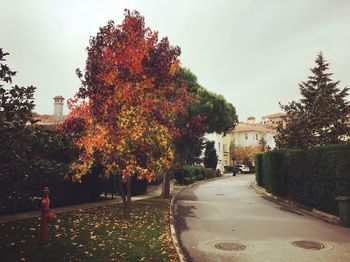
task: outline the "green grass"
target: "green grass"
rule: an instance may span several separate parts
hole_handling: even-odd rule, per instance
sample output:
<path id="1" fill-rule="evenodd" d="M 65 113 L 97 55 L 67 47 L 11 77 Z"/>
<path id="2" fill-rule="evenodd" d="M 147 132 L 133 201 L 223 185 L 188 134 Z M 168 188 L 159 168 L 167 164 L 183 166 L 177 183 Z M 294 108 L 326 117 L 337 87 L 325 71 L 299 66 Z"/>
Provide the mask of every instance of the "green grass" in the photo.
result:
<path id="1" fill-rule="evenodd" d="M 169 200 L 155 198 L 133 202 L 131 221 L 122 220 L 122 205 L 114 205 L 98 208 L 81 210 L 57 215 L 57 219 L 50 224 L 50 245 L 43 247 L 40 243 L 40 218 L 4 224 L 0 224 L 0 261 L 7 261 L 177 261 L 175 250 L 171 241 L 168 222 L 169 218 Z"/>

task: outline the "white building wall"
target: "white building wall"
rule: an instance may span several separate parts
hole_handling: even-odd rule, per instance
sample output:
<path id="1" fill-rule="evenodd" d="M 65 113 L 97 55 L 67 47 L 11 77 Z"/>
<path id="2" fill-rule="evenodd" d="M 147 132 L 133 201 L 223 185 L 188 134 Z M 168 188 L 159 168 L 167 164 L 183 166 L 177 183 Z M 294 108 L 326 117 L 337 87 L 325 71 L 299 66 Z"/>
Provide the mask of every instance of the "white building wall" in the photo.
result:
<path id="1" fill-rule="evenodd" d="M 205 139 L 210 141 L 214 141 L 215 143 L 215 149 L 218 156 L 218 162 L 217 169 L 219 169 L 223 172 L 224 172 L 224 168 L 223 153 L 223 138 L 222 134 L 212 133 L 205 135 Z M 204 152 L 203 153 L 204 155 Z"/>
<path id="2" fill-rule="evenodd" d="M 236 132 L 231 134 L 231 141 L 234 141 L 235 145 L 246 147 L 247 146 L 257 146 L 259 145 L 259 141 L 262 137 L 267 141 L 267 145 L 272 149 L 276 146 L 274 138 L 275 134 L 274 132 L 270 132 L 250 131 L 244 131 L 242 132 Z M 258 139 L 256 139 L 256 135 L 258 135 Z M 247 138 L 246 140 L 246 136 L 247 134 Z"/>

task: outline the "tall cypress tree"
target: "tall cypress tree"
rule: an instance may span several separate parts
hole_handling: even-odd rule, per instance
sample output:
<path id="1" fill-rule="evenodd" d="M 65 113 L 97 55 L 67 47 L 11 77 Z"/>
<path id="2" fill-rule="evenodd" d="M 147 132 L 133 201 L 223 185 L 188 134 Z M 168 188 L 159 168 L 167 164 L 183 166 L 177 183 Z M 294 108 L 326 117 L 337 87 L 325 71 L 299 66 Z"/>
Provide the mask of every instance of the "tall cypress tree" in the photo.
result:
<path id="1" fill-rule="evenodd" d="M 321 145 L 343 143 L 345 137 L 350 135 L 350 128 L 346 125 L 347 118 L 350 113 L 350 104 L 346 99 L 349 88 L 338 89 L 339 80 L 335 82 L 331 80 L 332 73 L 329 72 L 329 65 L 323 57 L 322 53 L 319 53 L 315 60 L 316 66 L 311 69 L 312 75 L 308 77 L 308 81 L 304 81 L 299 84 L 302 97 L 299 102 L 293 101 L 287 105 L 281 105 L 281 108 L 286 112 L 285 121 L 278 126 L 276 140 L 277 147 L 292 148 L 308 148 Z"/>
<path id="2" fill-rule="evenodd" d="M 213 141 L 207 141 L 204 155 L 204 165 L 207 169 L 208 168 L 216 169 L 218 160 L 218 157 L 215 148 L 215 142 Z"/>

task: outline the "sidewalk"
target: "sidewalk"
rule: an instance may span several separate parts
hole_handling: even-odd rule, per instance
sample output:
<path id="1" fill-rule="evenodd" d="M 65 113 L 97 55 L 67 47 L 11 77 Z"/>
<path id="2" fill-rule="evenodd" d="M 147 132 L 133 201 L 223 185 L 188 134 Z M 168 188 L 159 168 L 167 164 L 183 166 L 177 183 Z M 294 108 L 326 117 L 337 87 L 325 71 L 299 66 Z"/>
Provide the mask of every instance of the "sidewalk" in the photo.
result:
<path id="1" fill-rule="evenodd" d="M 96 208 L 109 205 L 118 204 L 122 202 L 120 197 L 117 194 L 113 199 L 109 199 L 96 202 L 73 205 L 52 209 L 55 214 L 59 214 L 67 212 L 70 212 L 81 209 L 87 209 Z M 40 210 L 36 211 L 12 214 L 0 216 L 0 223 L 6 223 L 34 218 L 41 216 L 41 211 Z M 148 186 L 147 193 L 148 194 L 137 196 L 132 197 L 132 201 L 136 201 L 149 198 L 160 196 L 162 189 L 162 184 L 156 186 Z M 179 186 L 174 186 L 173 180 L 170 185 L 172 194 L 176 192 Z"/>

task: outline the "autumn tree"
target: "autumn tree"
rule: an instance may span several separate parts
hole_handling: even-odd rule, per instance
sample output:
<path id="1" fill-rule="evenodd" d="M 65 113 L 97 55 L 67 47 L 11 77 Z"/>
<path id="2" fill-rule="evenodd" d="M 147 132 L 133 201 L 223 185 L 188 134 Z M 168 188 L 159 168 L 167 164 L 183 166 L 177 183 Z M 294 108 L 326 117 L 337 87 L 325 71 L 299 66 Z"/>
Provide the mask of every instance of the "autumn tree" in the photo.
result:
<path id="1" fill-rule="evenodd" d="M 350 136 L 350 129 L 347 125 L 347 118 L 350 112 L 350 108 L 349 101 L 346 100 L 349 88 L 338 89 L 339 80 L 335 82 L 331 80 L 332 73 L 328 73 L 329 65 L 323 57 L 322 53 L 317 55 L 315 62 L 317 64 L 311 69 L 312 75 L 308 77 L 308 80 L 300 83 L 299 86 L 302 97 L 299 102 L 293 101 L 286 105 L 281 105 L 281 107 L 286 113 L 284 119 L 285 125 L 281 122 L 277 129 L 278 133 L 275 138 L 277 147 L 282 148 L 300 148 L 300 149 L 329 144 L 335 144 L 344 143 L 344 137 Z"/>
<path id="2" fill-rule="evenodd" d="M 116 174 L 118 190 L 122 198 L 125 218 L 130 217 L 131 191 L 131 177 L 145 178 L 149 181 L 157 174 L 167 174 L 174 158 L 174 150 L 173 141 L 179 133 L 175 125 L 178 115 L 186 113 L 186 105 L 192 101 L 186 90 L 187 86 L 180 84 L 179 77 L 180 63 L 178 59 L 180 48 L 171 46 L 166 37 L 158 41 L 158 34 L 145 26 L 143 17 L 136 11 L 132 12 L 126 10 L 124 20 L 121 25 L 116 25 L 111 21 L 105 26 L 100 29 L 96 36 L 92 37 L 88 49 L 88 55 L 84 76 L 78 69 L 77 73 L 82 81 L 82 86 L 76 96 L 71 102 L 72 113 L 70 117 L 74 119 L 80 119 L 84 129 L 76 142 L 82 152 L 79 159 L 72 166 L 77 179 L 88 172 L 96 161 L 103 164 L 106 176 Z M 127 194 L 123 193 L 122 185 L 123 181 L 127 183 Z"/>
<path id="3" fill-rule="evenodd" d="M 231 158 L 233 158 L 240 163 L 244 163 L 252 160 L 257 153 L 262 152 L 261 147 L 259 146 L 243 146 L 235 145 L 233 142 L 231 145 Z"/>

